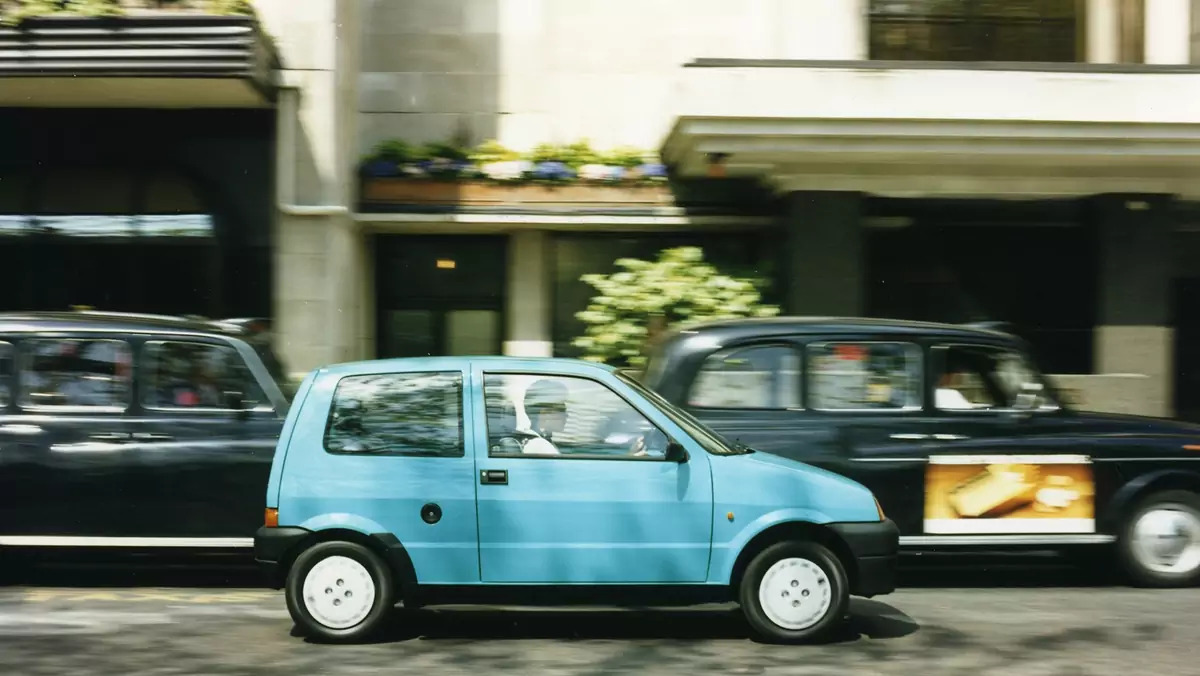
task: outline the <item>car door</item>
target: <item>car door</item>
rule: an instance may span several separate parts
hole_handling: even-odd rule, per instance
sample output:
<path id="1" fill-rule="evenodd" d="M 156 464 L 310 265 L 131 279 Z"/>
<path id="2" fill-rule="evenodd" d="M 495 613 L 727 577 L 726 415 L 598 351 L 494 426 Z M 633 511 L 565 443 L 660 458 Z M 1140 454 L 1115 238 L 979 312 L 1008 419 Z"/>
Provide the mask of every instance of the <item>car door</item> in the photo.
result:
<path id="1" fill-rule="evenodd" d="M 0 430 L 0 544 L 70 544 L 83 538 L 104 538 L 131 534 L 132 526 L 125 518 L 132 492 L 125 478 L 130 459 L 121 443 L 128 433 L 127 411 L 132 400 L 132 347 L 124 337 L 116 334 L 58 332 L 53 337 L 34 334 L 13 336 L 0 345 L 0 351 L 11 356 L 8 400 Z"/>
<path id="2" fill-rule="evenodd" d="M 141 503 L 128 515 L 143 536 L 185 538 L 197 545 L 238 545 L 252 537 L 262 518 L 262 496 L 282 421 L 277 406 L 234 345 L 217 336 L 150 336 L 139 344 L 137 354 L 137 396 L 129 418 L 130 432 L 125 451 L 131 458 L 130 474 Z"/>
<path id="3" fill-rule="evenodd" d="M 707 578 L 712 532 L 712 481 L 704 452 L 689 439 L 678 439 L 691 454 L 687 463 L 666 459 L 668 422 L 625 385 L 585 377 L 532 370 L 519 372 L 487 369 L 477 362 L 473 369 L 474 405 L 477 442 L 479 541 L 480 570 L 485 583 L 595 584 L 700 583 Z"/>
<path id="4" fill-rule="evenodd" d="M 805 404 L 814 423 L 837 440 L 837 456 L 821 466 L 859 481 L 874 492 L 886 514 L 896 523 L 903 537 L 922 533 L 924 468 L 930 448 L 927 427 L 930 418 L 923 404 L 925 385 L 925 358 L 922 344 L 906 336 L 865 334 L 815 336 L 805 343 Z"/>
<path id="5" fill-rule="evenodd" d="M 926 477 L 924 534 L 935 538 L 1010 539 L 1014 536 L 1065 540 L 1096 533 L 1096 496 L 1121 482 L 1106 466 L 1095 465 L 1076 440 L 1060 433 L 1063 426 L 1056 423 L 1058 406 L 1049 396 L 1045 382 L 1024 353 L 1010 346 L 956 340 L 935 342 L 930 351 L 932 420 L 928 432 L 932 443 Z M 1037 396 L 1039 401 L 1021 402 L 1023 398 Z"/>

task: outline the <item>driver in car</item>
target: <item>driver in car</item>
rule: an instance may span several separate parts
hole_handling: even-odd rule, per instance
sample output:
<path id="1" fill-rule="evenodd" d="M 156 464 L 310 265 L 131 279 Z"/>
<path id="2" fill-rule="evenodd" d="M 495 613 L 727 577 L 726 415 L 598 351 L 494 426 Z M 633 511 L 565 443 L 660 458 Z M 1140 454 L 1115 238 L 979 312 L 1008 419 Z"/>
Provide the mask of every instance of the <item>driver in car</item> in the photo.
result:
<path id="1" fill-rule="evenodd" d="M 526 432 L 530 435 L 522 444 L 522 452 L 528 454 L 560 454 L 559 450 L 552 440 L 553 433 L 562 431 L 566 425 L 568 391 L 565 385 L 558 381 L 543 379 L 532 383 L 525 393 L 523 401 L 525 411 L 529 418 L 531 428 Z"/>

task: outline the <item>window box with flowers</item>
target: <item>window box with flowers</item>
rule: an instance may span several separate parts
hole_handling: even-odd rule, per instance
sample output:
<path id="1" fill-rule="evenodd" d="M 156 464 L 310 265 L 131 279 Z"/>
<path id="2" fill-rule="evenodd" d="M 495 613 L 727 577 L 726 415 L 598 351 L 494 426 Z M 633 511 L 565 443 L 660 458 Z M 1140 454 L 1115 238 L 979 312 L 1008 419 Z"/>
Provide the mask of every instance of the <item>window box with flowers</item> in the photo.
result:
<path id="1" fill-rule="evenodd" d="M 363 202 L 375 204 L 445 206 L 562 206 L 595 204 L 637 206 L 659 206 L 674 203 L 668 186 L 666 168 L 649 153 L 626 147 L 605 152 L 594 151 L 586 141 L 560 146 L 543 144 L 526 153 L 517 153 L 491 140 L 471 150 L 440 142 L 417 147 L 400 140 L 390 140 L 379 144 L 361 165 Z"/>

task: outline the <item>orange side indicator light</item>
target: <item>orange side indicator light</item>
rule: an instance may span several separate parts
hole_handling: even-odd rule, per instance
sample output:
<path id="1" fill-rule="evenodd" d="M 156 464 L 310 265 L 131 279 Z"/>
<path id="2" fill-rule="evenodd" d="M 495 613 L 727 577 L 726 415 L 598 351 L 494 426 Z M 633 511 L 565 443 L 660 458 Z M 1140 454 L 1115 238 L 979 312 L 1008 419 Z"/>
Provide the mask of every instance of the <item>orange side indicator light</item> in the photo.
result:
<path id="1" fill-rule="evenodd" d="M 727 518 L 730 522 L 734 521 L 735 516 L 733 512 L 731 511 L 727 513 Z"/>
<path id="2" fill-rule="evenodd" d="M 264 523 L 265 527 L 271 528 L 278 527 L 278 508 L 265 508 Z"/>

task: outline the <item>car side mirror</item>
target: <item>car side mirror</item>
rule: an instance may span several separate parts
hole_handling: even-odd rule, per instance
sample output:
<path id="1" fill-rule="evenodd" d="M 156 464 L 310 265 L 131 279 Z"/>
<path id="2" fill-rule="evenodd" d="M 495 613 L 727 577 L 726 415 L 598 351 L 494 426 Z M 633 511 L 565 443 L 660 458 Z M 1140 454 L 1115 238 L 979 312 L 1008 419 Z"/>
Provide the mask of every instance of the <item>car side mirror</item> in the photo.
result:
<path id="1" fill-rule="evenodd" d="M 689 462 L 689 454 L 682 444 L 676 441 L 672 440 L 667 445 L 665 453 L 665 460 L 682 464 Z"/>

